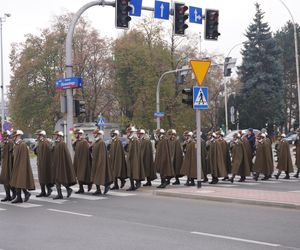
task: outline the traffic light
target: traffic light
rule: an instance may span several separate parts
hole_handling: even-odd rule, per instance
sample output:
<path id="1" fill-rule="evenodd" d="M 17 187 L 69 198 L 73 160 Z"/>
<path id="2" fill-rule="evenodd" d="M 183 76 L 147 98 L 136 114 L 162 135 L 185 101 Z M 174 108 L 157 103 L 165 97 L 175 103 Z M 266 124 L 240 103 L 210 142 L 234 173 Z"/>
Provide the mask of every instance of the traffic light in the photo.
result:
<path id="1" fill-rule="evenodd" d="M 218 40 L 218 36 L 221 34 L 218 32 L 219 18 L 219 11 L 217 10 L 206 9 L 205 22 L 206 22 L 205 27 L 205 39 L 210 40 Z"/>
<path id="2" fill-rule="evenodd" d="M 230 76 L 231 76 L 231 72 L 232 74 L 231 70 L 231 69 L 232 68 L 228 67 L 229 62 L 231 58 L 232 57 L 226 57 L 224 63 L 224 75 L 225 77 Z"/>
<path id="3" fill-rule="evenodd" d="M 188 27 L 188 26 L 185 22 L 188 18 L 188 14 L 185 14 L 185 13 L 188 9 L 188 7 L 181 3 L 175 3 L 174 14 L 174 33 L 180 35 L 184 35 L 185 31 Z"/>
<path id="4" fill-rule="evenodd" d="M 180 72 L 177 72 L 176 75 L 176 84 L 180 85 L 185 83 L 185 75 Z"/>
<path id="5" fill-rule="evenodd" d="M 75 117 L 81 116 L 79 115 L 86 112 L 85 107 L 85 101 L 75 100 L 74 99 L 74 103 Z"/>
<path id="6" fill-rule="evenodd" d="M 193 106 L 193 88 L 184 88 L 182 91 L 182 93 L 184 96 L 183 95 L 182 102 L 182 103 L 186 104 L 190 106 Z M 185 95 L 186 97 L 187 98 L 184 98 Z"/>
<path id="7" fill-rule="evenodd" d="M 133 10 L 132 9 L 131 5 L 130 7 L 129 4 L 130 0 L 116 0 L 116 4 L 115 8 L 116 12 L 116 27 L 119 28 L 127 29 L 129 26 L 129 22 L 131 19 L 131 17 L 129 15 L 129 11 Z"/>

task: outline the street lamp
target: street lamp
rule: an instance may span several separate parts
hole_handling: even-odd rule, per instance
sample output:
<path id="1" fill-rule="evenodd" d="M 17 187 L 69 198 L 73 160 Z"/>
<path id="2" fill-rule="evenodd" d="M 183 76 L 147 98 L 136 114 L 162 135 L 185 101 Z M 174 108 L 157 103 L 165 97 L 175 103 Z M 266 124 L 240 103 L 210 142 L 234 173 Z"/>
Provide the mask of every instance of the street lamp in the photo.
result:
<path id="1" fill-rule="evenodd" d="M 6 21 L 6 18 L 11 16 L 10 14 L 6 13 L 5 13 L 3 17 L 0 17 L 0 36 L 1 48 L 0 46 L 1 54 L 1 94 L 2 98 L 1 103 L 1 129 L 2 133 L 4 131 L 3 129 L 5 113 L 4 110 L 4 89 L 3 72 L 3 49 L 2 32 L 2 23 Z"/>
<path id="2" fill-rule="evenodd" d="M 291 17 L 294 29 L 294 34 L 295 52 L 296 70 L 297 81 L 297 85 L 298 101 L 298 127 L 300 124 L 300 87 L 299 72 L 299 68 L 298 51 L 297 33 L 297 28 L 293 17 L 291 12 L 285 3 L 281 0 L 279 0 L 287 10 L 289 13 Z"/>

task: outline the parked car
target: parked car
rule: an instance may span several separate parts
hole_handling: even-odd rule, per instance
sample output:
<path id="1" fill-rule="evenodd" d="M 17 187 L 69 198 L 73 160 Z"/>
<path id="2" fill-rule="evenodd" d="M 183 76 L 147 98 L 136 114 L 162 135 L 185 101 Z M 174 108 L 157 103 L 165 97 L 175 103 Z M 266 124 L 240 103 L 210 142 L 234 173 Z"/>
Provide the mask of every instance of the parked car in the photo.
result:
<path id="1" fill-rule="evenodd" d="M 289 144 L 294 144 L 295 140 L 296 142 L 297 137 L 297 133 L 295 132 L 291 133 L 288 133 L 285 139 L 286 139 L 286 142 L 287 140 Z"/>
<path id="2" fill-rule="evenodd" d="M 229 142 L 232 141 L 233 137 L 234 134 L 239 132 L 241 130 L 234 130 L 230 132 L 224 137 L 224 139 L 227 143 L 231 143 Z M 253 129 L 254 134 L 256 135 L 261 132 L 261 131 L 257 129 Z M 243 129 L 242 132 L 243 134 L 247 134 L 248 130 L 249 129 Z"/>

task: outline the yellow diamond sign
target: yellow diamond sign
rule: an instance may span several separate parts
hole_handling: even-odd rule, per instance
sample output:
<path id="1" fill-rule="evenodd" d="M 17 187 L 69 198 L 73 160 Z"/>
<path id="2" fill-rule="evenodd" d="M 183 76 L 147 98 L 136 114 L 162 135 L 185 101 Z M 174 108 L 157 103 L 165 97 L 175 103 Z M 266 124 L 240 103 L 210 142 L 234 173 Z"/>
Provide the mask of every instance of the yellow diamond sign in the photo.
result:
<path id="1" fill-rule="evenodd" d="M 192 68 L 196 78 L 199 86 L 201 86 L 203 81 L 204 80 L 209 68 L 211 64 L 211 61 L 209 60 L 190 60 L 190 64 Z"/>

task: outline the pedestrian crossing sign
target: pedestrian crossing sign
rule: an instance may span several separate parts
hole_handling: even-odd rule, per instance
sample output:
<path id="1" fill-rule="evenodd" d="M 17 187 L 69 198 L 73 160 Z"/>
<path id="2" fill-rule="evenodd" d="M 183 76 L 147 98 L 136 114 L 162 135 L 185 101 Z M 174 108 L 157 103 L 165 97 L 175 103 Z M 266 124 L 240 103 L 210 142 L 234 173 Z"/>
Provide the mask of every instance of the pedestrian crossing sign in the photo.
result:
<path id="1" fill-rule="evenodd" d="M 193 89 L 193 108 L 196 109 L 208 109 L 208 87 L 202 87 L 194 86 Z"/>

